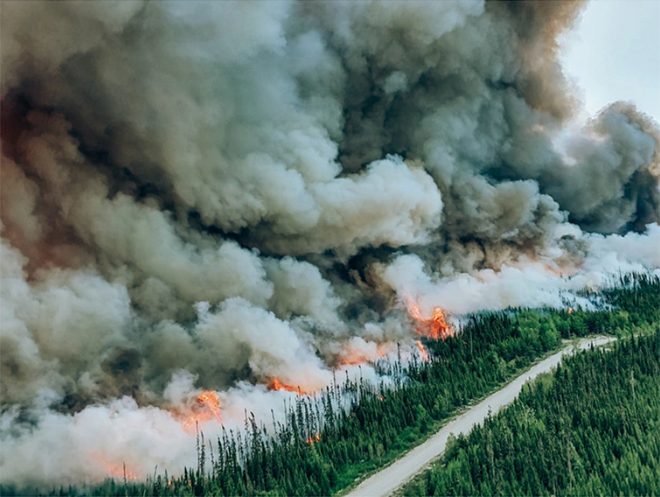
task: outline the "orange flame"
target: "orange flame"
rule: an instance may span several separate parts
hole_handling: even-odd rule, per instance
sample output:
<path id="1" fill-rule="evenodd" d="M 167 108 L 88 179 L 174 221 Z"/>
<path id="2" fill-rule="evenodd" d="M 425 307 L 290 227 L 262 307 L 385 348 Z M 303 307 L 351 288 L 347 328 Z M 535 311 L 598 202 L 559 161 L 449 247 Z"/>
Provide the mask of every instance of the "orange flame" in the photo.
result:
<path id="1" fill-rule="evenodd" d="M 417 339 L 416 344 L 420 352 L 421 358 L 423 362 L 428 362 L 429 360 L 429 356 L 427 351 L 424 346 L 419 339 L 418 341 Z"/>
<path id="2" fill-rule="evenodd" d="M 346 366 L 357 366 L 371 362 L 375 362 L 379 359 L 385 357 L 389 354 L 396 352 L 396 344 L 392 342 L 374 343 L 370 342 L 366 347 L 354 344 L 349 340 L 344 345 L 337 355 L 334 360 L 333 365 L 337 367 Z"/>
<path id="3" fill-rule="evenodd" d="M 334 363 L 337 367 L 346 366 L 353 366 L 360 365 L 375 361 L 379 358 L 383 358 L 396 351 L 396 346 L 394 343 L 387 342 L 376 344 L 375 354 L 373 350 L 356 348 L 352 347 L 349 342 L 348 346 L 342 349 L 336 358 Z"/>
<path id="4" fill-rule="evenodd" d="M 307 444 L 311 445 L 316 442 L 318 442 L 321 440 L 321 436 L 319 433 L 315 433 L 315 434 L 307 438 L 306 441 Z"/>
<path id="5" fill-rule="evenodd" d="M 412 300 L 408 298 L 407 305 L 409 314 L 416 322 L 415 330 L 419 335 L 436 340 L 440 339 L 444 340 L 449 337 L 456 335 L 453 327 L 446 321 L 447 317 L 446 313 L 442 308 L 437 306 L 433 308 L 433 312 L 431 318 L 426 318 L 422 315 L 420 307 Z"/>
<path id="6" fill-rule="evenodd" d="M 311 393 L 301 389 L 300 387 L 285 384 L 276 378 L 269 378 L 267 388 L 269 390 L 282 390 L 296 393 L 299 395 L 308 395 Z"/>
<path id="7" fill-rule="evenodd" d="M 572 314 L 573 312 L 573 308 L 569 308 L 568 310 L 568 314 Z"/>
<path id="8" fill-rule="evenodd" d="M 369 359 L 368 355 L 359 352 L 346 351 L 345 350 L 337 360 L 336 365 L 340 367 L 343 366 L 355 366 L 367 363 Z"/>
<path id="9" fill-rule="evenodd" d="M 192 413 L 187 416 L 182 422 L 183 429 L 190 430 L 195 428 L 196 424 L 202 422 L 214 420 L 222 423 L 221 411 L 221 407 L 218 395 L 214 390 L 204 390 L 196 397 L 195 402 L 192 408 Z"/>
<path id="10" fill-rule="evenodd" d="M 125 463 L 117 464 L 109 460 L 109 458 L 103 453 L 99 451 L 94 451 L 91 455 L 91 459 L 102 467 L 108 476 L 114 479 L 123 478 L 125 477 L 128 480 L 137 480 L 137 476 L 135 472 L 128 468 Z"/>

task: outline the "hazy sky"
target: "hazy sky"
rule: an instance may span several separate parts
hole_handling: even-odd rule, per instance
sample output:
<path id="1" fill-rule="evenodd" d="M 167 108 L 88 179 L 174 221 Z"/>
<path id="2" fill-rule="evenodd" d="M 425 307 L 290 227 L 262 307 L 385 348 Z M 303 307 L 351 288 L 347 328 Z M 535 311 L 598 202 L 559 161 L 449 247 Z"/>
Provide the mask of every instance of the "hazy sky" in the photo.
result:
<path id="1" fill-rule="evenodd" d="M 583 92 L 587 111 L 592 115 L 607 104 L 617 100 L 630 100 L 636 103 L 640 109 L 660 121 L 660 0 L 590 0 L 574 32 L 568 35 L 564 41 L 565 50 L 564 65 L 566 72 L 576 79 Z"/>

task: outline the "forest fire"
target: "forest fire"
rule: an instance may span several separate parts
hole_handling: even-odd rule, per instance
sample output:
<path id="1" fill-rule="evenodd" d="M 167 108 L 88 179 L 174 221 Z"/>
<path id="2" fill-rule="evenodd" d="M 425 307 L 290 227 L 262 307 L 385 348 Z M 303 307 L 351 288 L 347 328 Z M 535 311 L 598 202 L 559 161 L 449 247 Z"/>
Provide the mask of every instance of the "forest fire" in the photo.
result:
<path id="1" fill-rule="evenodd" d="M 309 395 L 310 393 L 301 389 L 299 386 L 294 386 L 285 384 L 276 378 L 269 378 L 267 389 L 270 390 L 282 390 L 296 393 L 299 395 Z"/>
<path id="2" fill-rule="evenodd" d="M 311 445 L 321 440 L 321 436 L 319 433 L 315 433 L 306 439 L 306 443 L 309 445 Z"/>
<path id="3" fill-rule="evenodd" d="M 348 346 L 341 351 L 336 360 L 335 365 L 339 367 L 344 366 L 355 366 L 377 361 L 379 359 L 386 357 L 387 355 L 396 351 L 396 345 L 392 343 L 387 342 L 375 345 L 373 348 L 364 348 Z"/>
<path id="4" fill-rule="evenodd" d="M 428 362 L 429 360 L 429 355 L 426 349 L 419 339 L 416 341 L 416 345 L 420 351 L 420 355 L 423 362 Z"/>
<path id="5" fill-rule="evenodd" d="M 189 431 L 195 428 L 197 423 L 214 420 L 222 423 L 220 400 L 216 392 L 212 390 L 203 390 L 195 399 L 195 404 L 193 405 L 191 414 L 184 418 L 182 422 L 182 426 Z"/>
<path id="6" fill-rule="evenodd" d="M 385 2 L 288 2 L 0 1 L 0 489 L 72 487 L 71 494 L 103 494 L 93 486 L 106 475 L 141 481 L 127 493 L 154 494 L 166 486 L 159 472 L 177 475 L 170 494 L 215 493 L 236 494 L 319 495 L 339 491 L 341 467 L 362 468 L 384 455 L 405 426 L 418 419 L 414 405 L 400 407 L 400 399 L 418 400 L 436 416 L 495 387 L 494 379 L 562 343 L 547 315 L 580 333 L 588 325 L 622 328 L 650 321 L 641 294 L 656 288 L 660 259 L 660 133 L 657 120 L 625 96 L 590 116 L 557 48 L 589 2 L 428 2 L 397 0 Z M 298 457 L 300 448 L 321 449 L 313 472 Z M 195 470 L 196 434 L 206 433 L 213 449 L 199 453 Z M 508 319 L 521 309 L 541 309 L 542 331 L 531 313 Z M 636 405 L 641 405 L 643 384 L 635 368 Z M 304 441 L 319 431 L 324 438 L 310 447 Z M 217 473 L 211 457 L 225 459 Z M 192 482 L 179 474 L 192 466 Z"/>
<path id="7" fill-rule="evenodd" d="M 106 455 L 98 451 L 96 451 L 91 454 L 91 458 L 102 467 L 107 475 L 108 476 L 114 479 L 138 480 L 136 473 L 128 468 L 125 463 L 120 464 L 116 464 L 110 461 Z"/>
<path id="8" fill-rule="evenodd" d="M 437 306 L 433 308 L 433 312 L 431 318 L 425 318 L 422 314 L 420 307 L 413 300 L 407 299 L 407 306 L 409 314 L 416 322 L 415 330 L 419 335 L 436 340 L 445 340 L 447 337 L 454 336 L 455 332 L 452 326 L 447 321 L 447 316 L 445 312 L 441 307 Z"/>

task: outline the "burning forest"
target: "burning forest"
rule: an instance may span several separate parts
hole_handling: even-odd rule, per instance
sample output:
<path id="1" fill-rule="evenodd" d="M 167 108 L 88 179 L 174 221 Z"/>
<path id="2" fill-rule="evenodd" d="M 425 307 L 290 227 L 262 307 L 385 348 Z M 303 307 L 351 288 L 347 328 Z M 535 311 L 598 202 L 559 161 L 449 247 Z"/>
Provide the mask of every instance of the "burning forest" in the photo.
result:
<path id="1" fill-rule="evenodd" d="M 582 291 L 611 285 L 614 275 L 660 269 L 660 135 L 657 122 L 629 103 L 614 102 L 586 123 L 575 120 L 581 104 L 558 61 L 558 39 L 579 16 L 582 2 L 441 1 L 278 2 L 56 2 L 2 1 L 1 31 L 0 306 L 0 485 L 92 483 L 106 478 L 143 479 L 157 468 L 176 475 L 199 460 L 194 441 L 201 429 L 209 439 L 254 426 L 277 437 L 296 404 L 320 415 L 299 438 L 304 446 L 317 448 L 337 434 L 320 421 L 363 399 L 380 409 L 389 404 L 386 391 L 402 383 L 400 371 L 377 365 L 383 361 L 410 367 L 410 378 L 439 366 L 433 357 L 459 345 L 467 314 L 516 307 L 574 308 L 573 320 L 590 304 Z"/>

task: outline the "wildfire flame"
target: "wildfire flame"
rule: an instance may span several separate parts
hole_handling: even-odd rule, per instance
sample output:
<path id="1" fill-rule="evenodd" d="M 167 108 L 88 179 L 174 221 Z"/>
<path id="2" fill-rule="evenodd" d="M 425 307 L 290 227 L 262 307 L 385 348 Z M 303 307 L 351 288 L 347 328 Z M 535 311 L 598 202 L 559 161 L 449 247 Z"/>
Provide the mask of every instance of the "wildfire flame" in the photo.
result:
<path id="1" fill-rule="evenodd" d="M 289 385 L 282 382 L 276 378 L 269 378 L 268 383 L 267 390 L 282 390 L 296 393 L 299 395 L 309 395 L 310 393 L 301 389 L 300 387 Z"/>
<path id="2" fill-rule="evenodd" d="M 109 458 L 103 453 L 99 451 L 96 451 L 91 454 L 91 459 L 101 466 L 109 477 L 118 479 L 121 478 L 125 478 L 128 480 L 137 480 L 137 476 L 136 473 L 128 468 L 125 463 L 117 464 L 109 460 Z"/>
<path id="3" fill-rule="evenodd" d="M 417 339 L 416 344 L 420 352 L 420 355 L 423 362 L 428 362 L 429 360 L 429 356 L 427 351 L 424 346 L 419 339 L 418 341 Z"/>
<path id="4" fill-rule="evenodd" d="M 569 308 L 568 310 L 568 314 L 572 314 L 573 312 L 573 308 Z"/>
<path id="5" fill-rule="evenodd" d="M 350 346 L 341 351 L 336 360 L 335 365 L 339 367 L 351 365 L 355 366 L 364 364 L 375 361 L 379 358 L 385 358 L 388 354 L 396 351 L 396 345 L 391 343 L 381 343 L 376 346 L 375 352 L 372 350 L 363 350 L 350 347 Z"/>
<path id="6" fill-rule="evenodd" d="M 321 440 L 321 435 L 318 433 L 316 433 L 306 439 L 306 443 L 310 445 Z"/>
<path id="7" fill-rule="evenodd" d="M 222 423 L 221 411 L 221 407 L 218 395 L 214 390 L 203 390 L 195 399 L 195 403 L 192 408 L 192 412 L 182 420 L 182 425 L 187 431 L 195 428 L 197 423 L 214 420 Z"/>
<path id="8" fill-rule="evenodd" d="M 410 299 L 407 299 L 407 305 L 409 314 L 416 322 L 415 330 L 419 335 L 436 340 L 445 339 L 455 334 L 453 327 L 446 321 L 447 317 L 446 313 L 442 308 L 437 306 L 433 308 L 433 312 L 431 318 L 426 318 L 423 316 L 419 305 Z"/>

